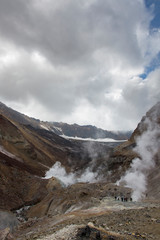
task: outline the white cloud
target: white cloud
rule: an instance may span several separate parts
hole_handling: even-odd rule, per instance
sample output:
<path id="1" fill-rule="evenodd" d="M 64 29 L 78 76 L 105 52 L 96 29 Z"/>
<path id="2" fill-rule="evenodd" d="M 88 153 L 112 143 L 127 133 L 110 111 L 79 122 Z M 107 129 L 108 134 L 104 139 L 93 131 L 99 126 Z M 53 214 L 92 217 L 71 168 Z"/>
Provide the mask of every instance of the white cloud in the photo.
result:
<path id="1" fill-rule="evenodd" d="M 160 72 L 157 70 L 150 74 L 145 81 L 138 77 L 156 56 L 160 50 L 159 36 L 160 32 L 158 29 L 152 31 L 148 28 L 153 17 L 153 13 L 145 8 L 143 0 L 106 0 L 99 1 L 97 0 L 80 1 L 76 0 L 44 1 L 33 1 L 7 0 L 0 2 L 0 90 L 1 100 L 28 114 L 44 120 L 63 121 L 94 124 L 100 127 L 111 129 L 122 129 L 135 128 L 137 123 L 148 108 L 159 99 L 159 80 Z M 32 105 L 36 107 L 32 111 Z"/>

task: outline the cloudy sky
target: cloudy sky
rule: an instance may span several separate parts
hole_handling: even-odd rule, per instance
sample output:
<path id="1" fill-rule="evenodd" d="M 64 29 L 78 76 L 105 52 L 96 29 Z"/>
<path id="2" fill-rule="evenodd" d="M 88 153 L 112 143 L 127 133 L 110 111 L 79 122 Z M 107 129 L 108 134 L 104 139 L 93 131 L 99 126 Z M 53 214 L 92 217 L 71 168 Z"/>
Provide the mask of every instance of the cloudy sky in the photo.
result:
<path id="1" fill-rule="evenodd" d="M 108 130 L 123 130 L 134 129 L 147 110 L 160 99 L 160 0 L 57 0 L 0 0 L 0 101 L 30 116 L 44 120 L 83 124 L 91 124 Z"/>

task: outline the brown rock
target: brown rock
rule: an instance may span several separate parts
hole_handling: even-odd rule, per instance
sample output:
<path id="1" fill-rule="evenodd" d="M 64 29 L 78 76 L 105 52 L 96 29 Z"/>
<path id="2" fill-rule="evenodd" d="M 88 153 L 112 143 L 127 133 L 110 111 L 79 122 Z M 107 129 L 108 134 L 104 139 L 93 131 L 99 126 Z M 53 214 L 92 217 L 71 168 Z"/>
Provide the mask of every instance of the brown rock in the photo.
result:
<path id="1" fill-rule="evenodd" d="M 11 233 L 10 232 L 10 228 L 5 228 L 4 230 L 0 230 L 0 240 L 15 240 L 15 239 Z"/>

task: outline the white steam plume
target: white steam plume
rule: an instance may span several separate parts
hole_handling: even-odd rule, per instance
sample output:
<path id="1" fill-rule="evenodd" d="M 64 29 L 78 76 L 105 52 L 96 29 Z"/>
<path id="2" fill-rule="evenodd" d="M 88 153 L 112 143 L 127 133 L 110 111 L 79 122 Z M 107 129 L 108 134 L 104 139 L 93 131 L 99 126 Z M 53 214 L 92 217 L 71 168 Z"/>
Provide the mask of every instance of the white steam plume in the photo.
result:
<path id="1" fill-rule="evenodd" d="M 160 148 L 160 126 L 157 122 L 157 121 L 159 117 L 159 103 L 156 108 L 150 113 L 152 113 L 151 118 L 147 117 L 143 123 L 146 129 L 146 131 L 144 131 L 140 137 L 138 137 L 136 141 L 137 145 L 134 151 L 136 151 L 140 157 L 141 158 L 135 158 L 132 162 L 129 170 L 127 170 L 125 174 L 117 183 L 119 185 L 123 184 L 127 187 L 128 187 L 132 188 L 133 192 L 132 197 L 135 201 L 139 200 L 145 196 L 145 192 L 147 189 L 147 177 L 149 170 L 151 170 L 155 165 L 155 156 Z"/>
<path id="2" fill-rule="evenodd" d="M 60 162 L 56 162 L 49 171 L 46 172 L 45 178 L 49 179 L 47 178 L 55 177 L 61 181 L 65 186 L 69 186 L 70 185 L 79 182 L 94 182 L 98 181 L 98 175 L 97 173 L 93 173 L 90 169 L 91 168 L 87 168 L 80 177 L 77 177 L 76 174 L 72 173 L 67 173 L 65 169 L 61 164 Z"/>

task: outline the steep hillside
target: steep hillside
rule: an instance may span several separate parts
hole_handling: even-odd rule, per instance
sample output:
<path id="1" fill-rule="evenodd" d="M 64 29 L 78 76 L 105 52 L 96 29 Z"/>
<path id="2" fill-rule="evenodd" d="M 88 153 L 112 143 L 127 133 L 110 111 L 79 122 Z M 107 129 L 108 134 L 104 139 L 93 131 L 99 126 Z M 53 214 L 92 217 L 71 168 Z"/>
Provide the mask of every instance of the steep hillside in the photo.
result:
<path id="1" fill-rule="evenodd" d="M 138 125 L 136 129 L 134 131 L 130 138 L 130 142 L 131 141 L 135 142 L 137 137 L 142 135 L 144 132 L 148 130 L 149 123 L 149 121 L 152 126 L 153 127 L 157 126 L 155 127 L 159 128 L 160 124 L 160 102 L 157 103 L 147 112 L 145 116 L 143 116 L 141 121 Z M 158 131 L 160 130 L 158 129 L 157 129 Z"/>
<path id="2" fill-rule="evenodd" d="M 12 120 L 21 124 L 25 125 L 29 125 L 35 128 L 45 129 L 46 130 L 51 131 L 58 135 L 64 135 L 73 137 L 78 136 L 76 137 L 87 138 L 91 138 L 95 139 L 102 138 L 110 138 L 118 140 L 125 140 L 129 138 L 131 134 L 131 131 L 121 132 L 123 131 L 116 131 L 118 132 L 104 130 L 90 125 L 85 126 L 81 126 L 77 124 L 72 124 L 70 125 L 66 123 L 50 122 L 44 122 L 34 118 L 31 118 L 14 110 L 13 109 L 8 107 L 4 104 L 0 102 L 0 113 Z"/>
<path id="3" fill-rule="evenodd" d="M 60 135 L 65 135 L 71 137 L 90 138 L 94 139 L 105 138 L 109 138 L 117 140 L 124 140 L 128 139 L 131 135 L 131 131 L 127 131 L 121 132 L 123 131 L 116 131 L 118 132 L 104 130 L 91 125 L 87 125 L 81 126 L 77 124 L 72 124 L 70 125 L 66 123 L 53 122 L 48 125 L 49 128 L 57 134 Z"/>
<path id="4" fill-rule="evenodd" d="M 106 143 L 86 143 L 69 141 L 57 135 L 51 131 L 46 130 L 42 128 L 34 128 L 33 126 L 20 124 L 12 119 L 12 120 L 1 114 L 0 117 L 0 175 L 1 181 L 0 192 L 1 190 L 0 199 L 0 208 L 9 209 L 17 208 L 27 203 L 39 201 L 31 198 L 31 199 L 27 197 L 27 191 L 33 191 L 28 189 L 33 187 L 36 192 L 35 197 L 37 200 L 38 188 L 41 187 L 37 183 L 46 185 L 47 180 L 42 179 L 50 168 L 56 163 L 60 163 L 65 168 L 66 174 L 74 171 L 74 174 L 79 176 L 84 173 L 87 168 L 88 174 L 92 171 L 101 174 L 104 169 L 104 162 L 106 162 L 113 147 L 105 144 Z M 46 195 L 46 190 L 42 188 L 42 193 Z M 35 182 L 35 186 L 30 183 Z M 60 172 L 56 173 L 60 175 Z"/>
<path id="5" fill-rule="evenodd" d="M 128 179 L 131 175 L 128 173 L 132 174 L 132 182 L 138 181 L 138 176 L 142 176 L 144 183 L 142 187 L 140 179 L 138 185 L 144 189 L 145 196 L 152 198 L 160 198 L 160 184 L 159 186 L 160 178 L 160 118 L 160 102 L 159 102 L 150 109 L 142 119 L 128 141 L 118 146 L 110 158 L 109 170 L 112 170 L 111 180 L 115 182 L 120 179 L 123 175 L 125 176 L 127 171 L 127 177 Z M 135 185 L 130 182 L 131 183 L 127 183 L 127 186 Z M 135 174 L 135 179 L 134 176 L 134 172 Z"/>
<path id="6" fill-rule="evenodd" d="M 38 127 L 40 123 L 40 120 L 32 118 L 29 117 L 12 109 L 13 108 L 8 107 L 4 104 L 1 101 L 0 104 L 0 113 L 5 116 L 14 121 L 21 124 L 35 126 L 33 127 Z"/>
<path id="7" fill-rule="evenodd" d="M 1 164 L 10 166 L 25 170 L 31 174 L 40 177 L 45 176 L 46 171 L 50 169 L 56 162 L 60 162 L 67 172 L 77 172 L 77 174 L 82 174 L 87 169 L 98 174 L 103 179 L 110 182 L 117 183 L 130 167 L 131 164 L 134 159 L 138 158 L 142 159 L 143 157 L 139 149 L 137 152 L 137 147 L 139 144 L 139 138 L 147 133 L 148 135 L 148 129 L 152 130 L 153 134 L 156 130 L 156 136 L 151 135 L 147 136 L 150 140 L 144 148 L 150 148 L 149 143 L 155 141 L 156 151 L 153 156 L 154 162 L 153 166 L 147 170 L 146 174 L 148 183 L 146 194 L 150 197 L 159 197 L 160 191 L 158 183 L 160 179 L 159 172 L 160 165 L 159 136 L 160 112 L 160 103 L 157 103 L 146 115 L 139 124 L 129 140 L 120 145 L 113 150 L 113 146 L 106 145 L 101 143 L 84 143 L 69 141 L 57 135 L 52 131 L 49 131 L 43 128 L 39 128 L 17 122 L 6 117 L 7 116 L 0 115 L 0 142 Z M 13 115 L 5 109 L 5 114 L 11 117 Z M 10 160 L 14 158 L 14 162 Z M 6 179 L 10 174 L 6 175 Z M 149 155 L 148 151 L 146 154 Z"/>
<path id="8" fill-rule="evenodd" d="M 157 103 L 146 115 L 138 125 L 130 139 L 117 147 L 113 150 L 111 146 L 100 143 L 81 143 L 77 141 L 69 141 L 44 128 L 36 128 L 32 125 L 24 125 L 10 119 L 4 115 L 0 115 L 0 178 L 1 182 L 0 189 L 0 237 L 6 234 L 6 238 L 1 239 L 9 240 L 9 229 L 4 227 L 13 228 L 15 223 L 15 215 L 11 215 L 10 209 L 21 222 L 12 239 L 24 240 L 31 239 L 44 240 L 51 239 L 60 240 L 64 239 L 69 240 L 73 239 L 78 240 L 103 240 L 107 239 L 122 240 L 132 240 L 136 239 L 159 240 L 160 233 L 159 226 L 159 217 L 160 209 L 159 205 L 160 189 L 159 185 L 160 177 L 160 103 Z M 53 167 L 57 177 L 74 178 L 76 172 L 81 181 L 69 186 L 54 177 L 47 179 L 43 178 L 44 174 L 53 164 L 58 162 L 62 163 Z M 87 175 L 96 174 L 98 182 L 89 183 L 85 180 Z M 136 202 L 133 200 L 138 196 Z M 20 206 L 24 208 L 19 210 Z"/>
<path id="9" fill-rule="evenodd" d="M 4 115 L 0 115 L 0 177 L 1 181 L 0 190 L 0 208 L 5 209 L 10 209 L 17 208 L 29 202 L 37 202 L 40 194 L 41 197 L 41 191 L 43 196 L 46 194 L 46 190 L 40 185 L 46 185 L 47 180 L 43 179 L 47 170 L 51 167 L 58 161 L 66 168 L 66 171 L 70 171 L 76 169 L 80 169 L 88 163 L 81 155 L 81 149 L 73 143 L 62 138 L 55 134 L 44 129 L 39 129 L 29 126 L 20 124 L 12 120 L 7 119 Z"/>
<path id="10" fill-rule="evenodd" d="M 39 173 L 38 168 L 37 170 L 32 168 L 23 162 L 19 159 L 12 157 L 10 157 L 0 152 L 0 210 L 2 209 L 6 210 L 17 209 L 23 206 L 27 205 L 31 205 L 37 203 L 43 199 L 47 193 L 47 189 L 46 186 L 48 181 L 46 180 L 42 180 L 40 177 L 36 176 L 37 172 Z"/>
<path id="11" fill-rule="evenodd" d="M 72 151 L 72 143 L 62 138 L 51 132 L 41 129 L 36 129 L 30 126 L 25 125 L 21 125 L 8 119 L 2 115 L 0 115 L 0 143 L 6 150 L 22 160 L 34 169 L 34 167 L 38 171 L 37 175 L 43 176 L 45 171 L 50 167 L 57 161 L 59 161 L 67 165 L 66 163 L 68 158 L 67 157 Z"/>

